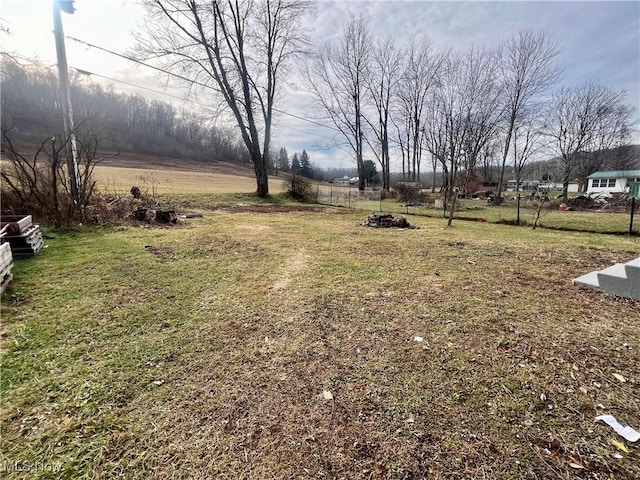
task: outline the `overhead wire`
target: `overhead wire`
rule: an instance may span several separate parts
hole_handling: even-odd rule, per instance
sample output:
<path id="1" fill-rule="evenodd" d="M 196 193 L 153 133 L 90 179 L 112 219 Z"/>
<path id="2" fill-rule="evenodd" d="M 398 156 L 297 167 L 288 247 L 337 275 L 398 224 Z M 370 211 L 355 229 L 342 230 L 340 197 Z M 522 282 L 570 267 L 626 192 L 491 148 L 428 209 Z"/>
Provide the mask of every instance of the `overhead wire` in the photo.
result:
<path id="1" fill-rule="evenodd" d="M 98 77 L 110 81 L 119 83 L 167 97 L 186 102 L 198 105 L 204 108 L 210 108 L 210 106 L 192 99 L 180 97 L 172 94 L 130 82 L 94 72 L 89 70 L 69 65 L 69 67 L 75 70 L 80 74 Z M 275 125 L 279 128 L 283 128 L 303 133 L 307 135 L 325 139 L 335 141 L 335 138 L 330 137 L 320 134 L 304 130 L 284 124 L 279 123 Z M 15 57 L 41 67 L 46 68 L 51 68 L 55 65 L 46 65 L 38 60 L 20 55 L 15 55 Z M 293 117 L 323 126 L 321 123 L 314 122 L 294 114 L 288 112 L 284 112 L 274 109 L 275 110 Z M 162 70 L 165 73 L 173 75 L 173 73 Z"/>
<path id="2" fill-rule="evenodd" d="M 152 69 L 173 77 L 186 81 L 204 88 L 207 88 L 215 91 L 216 89 L 210 85 L 198 81 L 142 61 L 131 56 L 111 50 L 71 36 L 66 36 L 64 37 L 70 40 L 82 44 L 88 47 L 97 49 Z M 293 118 L 323 127 L 340 133 L 336 128 L 283 110 L 274 107 L 273 110 L 278 113 L 289 116 Z"/>

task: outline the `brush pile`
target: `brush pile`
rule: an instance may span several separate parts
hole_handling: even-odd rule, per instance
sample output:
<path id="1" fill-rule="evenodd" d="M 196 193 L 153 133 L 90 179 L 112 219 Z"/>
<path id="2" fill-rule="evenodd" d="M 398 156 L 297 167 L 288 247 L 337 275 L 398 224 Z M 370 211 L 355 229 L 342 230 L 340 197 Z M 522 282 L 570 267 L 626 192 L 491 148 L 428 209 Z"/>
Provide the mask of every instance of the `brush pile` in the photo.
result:
<path id="1" fill-rule="evenodd" d="M 379 215 L 373 214 L 368 216 L 364 223 L 361 225 L 377 228 L 406 228 L 410 229 L 415 227 L 410 225 L 405 217 L 394 218 L 392 214 Z"/>

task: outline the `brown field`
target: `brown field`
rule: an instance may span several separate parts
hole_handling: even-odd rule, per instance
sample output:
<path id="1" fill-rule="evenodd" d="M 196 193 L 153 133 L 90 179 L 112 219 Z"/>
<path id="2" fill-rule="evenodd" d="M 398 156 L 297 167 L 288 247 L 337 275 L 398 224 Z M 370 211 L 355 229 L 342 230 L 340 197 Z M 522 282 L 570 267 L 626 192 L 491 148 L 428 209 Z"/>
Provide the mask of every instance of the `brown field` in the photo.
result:
<path id="1" fill-rule="evenodd" d="M 139 186 L 143 191 L 147 190 L 150 194 L 155 186 L 157 194 L 188 193 L 250 193 L 256 190 L 256 183 L 254 178 L 246 176 L 221 173 L 173 170 L 161 169 L 150 169 L 104 166 L 97 166 L 94 173 L 101 190 L 120 193 L 128 192 L 132 186 Z M 281 179 L 270 179 L 270 188 L 275 193 L 279 193 L 281 189 Z"/>
<path id="2" fill-rule="evenodd" d="M 121 154 L 115 157 L 107 159 L 95 168 L 94 174 L 101 190 L 116 193 L 126 193 L 134 185 L 151 193 L 155 187 L 156 194 L 191 193 L 250 193 L 256 191 L 256 184 L 252 167 L 224 162 L 210 162 L 188 161 L 172 158 L 130 154 Z M 281 178 L 271 178 L 270 187 L 273 193 L 279 193 L 281 189 Z"/>

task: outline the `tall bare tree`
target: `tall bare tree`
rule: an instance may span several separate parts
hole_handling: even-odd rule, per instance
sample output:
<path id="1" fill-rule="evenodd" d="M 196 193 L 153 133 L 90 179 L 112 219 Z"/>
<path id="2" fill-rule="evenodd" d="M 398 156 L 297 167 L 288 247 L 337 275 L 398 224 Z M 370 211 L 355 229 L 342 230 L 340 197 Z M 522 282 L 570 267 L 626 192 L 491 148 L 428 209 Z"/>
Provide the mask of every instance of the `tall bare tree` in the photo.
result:
<path id="1" fill-rule="evenodd" d="M 236 122 L 253 164 L 259 197 L 269 196 L 268 172 L 272 122 L 277 95 L 285 68 L 294 56 L 300 53 L 306 41 L 300 22 L 301 17 L 309 10 L 310 4 L 304 1 L 274 0 L 255 1 L 251 0 L 143 0 L 149 15 L 143 34 L 139 38 L 139 49 L 144 57 L 165 59 L 165 67 L 193 80 L 192 86 L 204 84 L 212 88 L 220 95 Z"/>
<path id="2" fill-rule="evenodd" d="M 398 49 L 392 39 L 375 43 L 371 69 L 367 84 L 367 88 L 374 107 L 372 115 L 365 115 L 365 119 L 371 128 L 375 141 L 366 140 L 370 147 L 381 167 L 383 190 L 389 190 L 390 186 L 390 132 L 392 101 L 396 92 L 396 88 L 402 77 L 402 51 Z"/>
<path id="3" fill-rule="evenodd" d="M 475 170 L 475 165 L 492 137 L 500 117 L 499 100 L 499 91 L 496 85 L 494 64 L 491 52 L 471 47 L 467 52 L 450 54 L 443 63 L 440 83 L 434 98 L 434 118 L 428 125 L 427 144 L 431 153 L 440 159 L 445 173 L 445 208 L 448 208 L 448 225 L 452 224 L 457 194 L 456 187 L 460 184 L 464 189 Z"/>
<path id="4" fill-rule="evenodd" d="M 439 80 L 440 70 L 448 53 L 435 50 L 428 38 L 421 41 L 413 40 L 408 48 L 404 73 L 398 87 L 398 113 L 401 119 L 400 124 L 404 126 L 400 139 L 401 145 L 406 151 L 408 173 L 411 181 L 420 181 L 420 168 L 425 137 L 425 125 L 427 121 L 427 104 L 433 89 L 437 87 Z"/>
<path id="5" fill-rule="evenodd" d="M 563 168 L 563 202 L 568 200 L 568 187 L 571 176 L 576 174 L 581 161 L 588 157 L 587 153 L 597 151 L 605 145 L 623 146 L 627 139 L 626 134 L 630 129 L 631 110 L 625 105 L 626 93 L 622 90 L 614 90 L 608 87 L 587 81 L 582 87 L 563 88 L 554 94 L 545 116 L 544 134 L 549 138 L 551 148 L 560 157 Z"/>
<path id="6" fill-rule="evenodd" d="M 461 87 L 467 107 L 466 120 L 467 124 L 463 147 L 464 151 L 463 162 L 464 176 L 461 183 L 463 191 L 467 193 L 469 182 L 475 177 L 477 165 L 486 146 L 494 135 L 501 117 L 500 104 L 501 90 L 497 82 L 495 52 L 481 48 L 471 47 L 464 55 L 462 65 L 464 74 L 462 78 L 463 85 Z"/>
<path id="7" fill-rule="evenodd" d="M 513 37 L 503 42 L 499 48 L 500 55 L 498 63 L 500 75 L 502 94 L 504 98 L 504 137 L 498 187 L 496 197 L 498 202 L 501 201 L 504 182 L 504 173 L 510 147 L 512 143 L 511 139 L 518 120 L 537 98 L 544 94 L 559 78 L 559 69 L 554 65 L 559 52 L 559 42 L 546 33 L 523 30 Z"/>
<path id="8" fill-rule="evenodd" d="M 309 90 L 313 95 L 317 106 L 335 126 L 344 138 L 355 156 L 359 179 L 358 186 L 359 190 L 365 190 L 365 177 L 363 155 L 365 141 L 364 136 L 365 122 L 363 118 L 366 92 L 366 86 L 369 82 L 373 49 L 373 43 L 365 21 L 360 17 L 353 16 L 348 19 L 337 45 L 330 43 L 321 46 L 314 60 L 306 71 L 306 82 Z"/>

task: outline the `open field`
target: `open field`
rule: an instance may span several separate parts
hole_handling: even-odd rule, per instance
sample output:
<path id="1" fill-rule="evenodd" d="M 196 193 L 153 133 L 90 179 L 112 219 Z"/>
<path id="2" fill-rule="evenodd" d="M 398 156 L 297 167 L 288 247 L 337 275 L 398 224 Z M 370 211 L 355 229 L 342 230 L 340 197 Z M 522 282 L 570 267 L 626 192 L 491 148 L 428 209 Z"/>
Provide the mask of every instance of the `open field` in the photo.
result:
<path id="1" fill-rule="evenodd" d="M 310 478 L 631 479 L 640 477 L 640 449 L 593 419 L 604 412 L 640 429 L 640 303 L 573 287 L 571 278 L 638 255 L 640 238 L 525 229 L 484 223 L 459 222 L 447 230 L 441 219 L 412 217 L 419 230 L 389 230 L 360 227 L 366 214 L 343 209 L 279 205 L 250 206 L 248 195 L 174 227 L 141 229 L 139 225 L 48 233 L 47 248 L 31 259 L 16 261 L 14 282 L 2 298 L 2 421 L 1 456 L 2 478 L 128 478 Z"/>
<path id="2" fill-rule="evenodd" d="M 257 191 L 255 177 L 233 174 L 202 171 L 188 171 L 165 169 L 150 169 L 108 166 L 96 166 L 94 173 L 95 177 L 103 191 L 118 193 L 127 193 L 134 185 L 151 194 L 154 188 L 158 194 L 192 193 L 216 193 L 220 194 L 233 193 L 248 193 Z M 271 178 L 269 184 L 274 193 L 280 193 L 282 189 L 280 178 Z"/>
<path id="3" fill-rule="evenodd" d="M 193 194 L 214 193 L 219 194 L 256 192 L 256 184 L 253 169 L 249 167 L 226 162 L 209 162 L 187 161 L 163 157 L 155 157 L 147 155 L 121 154 L 108 158 L 95 168 L 94 173 L 101 190 L 116 193 L 127 193 L 134 185 L 152 194 L 154 187 L 157 194 Z M 269 181 L 272 193 L 280 193 L 282 189 L 281 178 L 273 177 Z"/>

